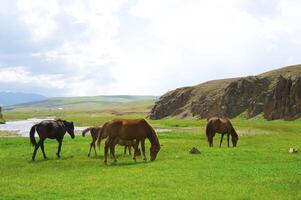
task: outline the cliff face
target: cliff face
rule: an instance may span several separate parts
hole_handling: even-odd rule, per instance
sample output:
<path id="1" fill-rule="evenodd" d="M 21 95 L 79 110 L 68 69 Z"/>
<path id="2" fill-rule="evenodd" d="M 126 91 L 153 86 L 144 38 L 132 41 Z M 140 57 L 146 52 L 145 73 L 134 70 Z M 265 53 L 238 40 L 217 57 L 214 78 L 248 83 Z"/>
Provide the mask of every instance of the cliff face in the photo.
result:
<path id="1" fill-rule="evenodd" d="M 278 119 L 285 119 L 289 120 L 301 117 L 301 65 L 296 65 L 265 73 L 260 75 L 241 78 L 219 80 L 207 82 L 202 84 L 191 87 L 180 88 L 169 92 L 162 96 L 156 103 L 152 109 L 150 115 L 150 119 L 160 119 L 169 116 L 207 118 L 213 116 L 225 116 L 231 118 L 235 117 L 244 112 L 249 119 L 262 113 L 265 118 L 269 120 Z"/>
<path id="2" fill-rule="evenodd" d="M 0 123 L 3 121 L 2 110 L 1 106 L 0 109 Z"/>

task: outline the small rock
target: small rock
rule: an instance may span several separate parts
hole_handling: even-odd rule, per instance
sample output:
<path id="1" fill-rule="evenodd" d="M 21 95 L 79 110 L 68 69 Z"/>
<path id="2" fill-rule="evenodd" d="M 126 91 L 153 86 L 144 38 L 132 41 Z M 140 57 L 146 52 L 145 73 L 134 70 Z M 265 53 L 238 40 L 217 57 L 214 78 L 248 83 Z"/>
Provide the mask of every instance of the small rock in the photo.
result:
<path id="1" fill-rule="evenodd" d="M 188 152 L 191 154 L 200 154 L 201 152 L 195 147 L 194 147 Z"/>
<path id="2" fill-rule="evenodd" d="M 288 152 L 291 153 L 297 153 L 299 151 L 297 149 L 291 148 L 290 148 Z"/>

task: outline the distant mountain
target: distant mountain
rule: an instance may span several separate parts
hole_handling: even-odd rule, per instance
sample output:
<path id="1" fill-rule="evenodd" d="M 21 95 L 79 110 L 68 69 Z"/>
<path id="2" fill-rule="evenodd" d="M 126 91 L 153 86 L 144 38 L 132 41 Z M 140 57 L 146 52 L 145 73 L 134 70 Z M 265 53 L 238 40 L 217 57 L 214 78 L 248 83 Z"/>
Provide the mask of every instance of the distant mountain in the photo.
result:
<path id="1" fill-rule="evenodd" d="M 47 97 L 37 94 L 23 93 L 19 92 L 15 93 L 11 92 L 0 92 L 0 105 L 5 106 L 9 106 L 17 104 L 26 103 L 35 101 L 39 101 L 47 99 Z"/>
<path id="2" fill-rule="evenodd" d="M 241 115 L 251 118 L 261 114 L 268 120 L 281 119 L 291 120 L 301 117 L 301 65 L 294 65 L 271 71 L 255 76 L 244 77 L 209 81 L 195 86 L 180 88 L 166 93 L 156 102 L 150 114 L 150 119 L 160 119 L 166 117 L 185 117 L 208 118 L 214 116 L 225 116 L 231 118 Z"/>
<path id="3" fill-rule="evenodd" d="M 45 100 L 20 104 L 11 106 L 7 106 L 3 109 L 8 110 L 12 110 L 16 111 L 25 110 L 100 110 L 118 108 L 122 108 L 120 107 L 127 108 L 131 107 L 134 108 L 142 108 L 151 107 L 157 99 L 159 97 L 153 96 L 142 96 L 120 95 L 115 95 L 111 96 L 94 96 L 72 97 L 60 97 L 50 98 Z"/>

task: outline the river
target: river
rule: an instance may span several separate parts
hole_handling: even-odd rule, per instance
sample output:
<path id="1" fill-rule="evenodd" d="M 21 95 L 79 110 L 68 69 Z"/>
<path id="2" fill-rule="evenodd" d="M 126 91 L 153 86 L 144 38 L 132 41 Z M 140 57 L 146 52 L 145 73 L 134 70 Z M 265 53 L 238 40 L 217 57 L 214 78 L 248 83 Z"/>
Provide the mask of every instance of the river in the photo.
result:
<path id="1" fill-rule="evenodd" d="M 29 137 L 29 132 L 31 127 L 35 124 L 40 122 L 44 120 L 51 120 L 55 118 L 56 117 L 49 117 L 45 118 L 32 118 L 25 120 L 12 121 L 8 121 L 4 124 L 0 124 L 0 131 L 5 131 L 12 132 L 14 136 L 17 135 L 21 137 Z M 76 135 L 81 134 L 82 130 L 83 130 L 88 127 L 75 127 L 75 133 Z M 169 132 L 172 130 L 166 129 L 157 129 L 156 132 Z"/>

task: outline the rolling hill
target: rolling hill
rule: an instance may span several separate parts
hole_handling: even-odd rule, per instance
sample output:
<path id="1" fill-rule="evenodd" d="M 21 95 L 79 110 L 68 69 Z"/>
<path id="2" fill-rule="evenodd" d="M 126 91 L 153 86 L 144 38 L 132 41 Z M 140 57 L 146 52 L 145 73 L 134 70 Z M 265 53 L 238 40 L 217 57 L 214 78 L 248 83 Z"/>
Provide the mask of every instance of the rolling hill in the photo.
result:
<path id="1" fill-rule="evenodd" d="M 166 117 L 178 117 L 182 118 L 186 117 L 207 118 L 214 116 L 223 116 L 232 118 L 243 115 L 250 119 L 262 114 L 267 120 L 282 119 L 291 120 L 301 117 L 301 65 L 294 65 L 271 71 L 255 76 L 242 77 L 229 79 L 215 80 L 203 83 L 195 86 L 179 88 L 175 90 L 166 93 L 157 101 L 151 111 L 150 116 L 151 119 L 160 119 Z"/>
<path id="2" fill-rule="evenodd" d="M 141 96 L 119 95 L 115 96 L 96 96 L 74 97 L 62 97 L 50 98 L 45 100 L 9 106 L 4 107 L 4 111 L 36 111 L 59 110 L 76 110 L 80 111 L 89 110 L 89 111 L 94 110 L 107 110 L 114 109 L 112 110 L 128 108 L 139 109 L 139 108 L 148 110 L 154 103 L 157 98 L 156 96 Z"/>

